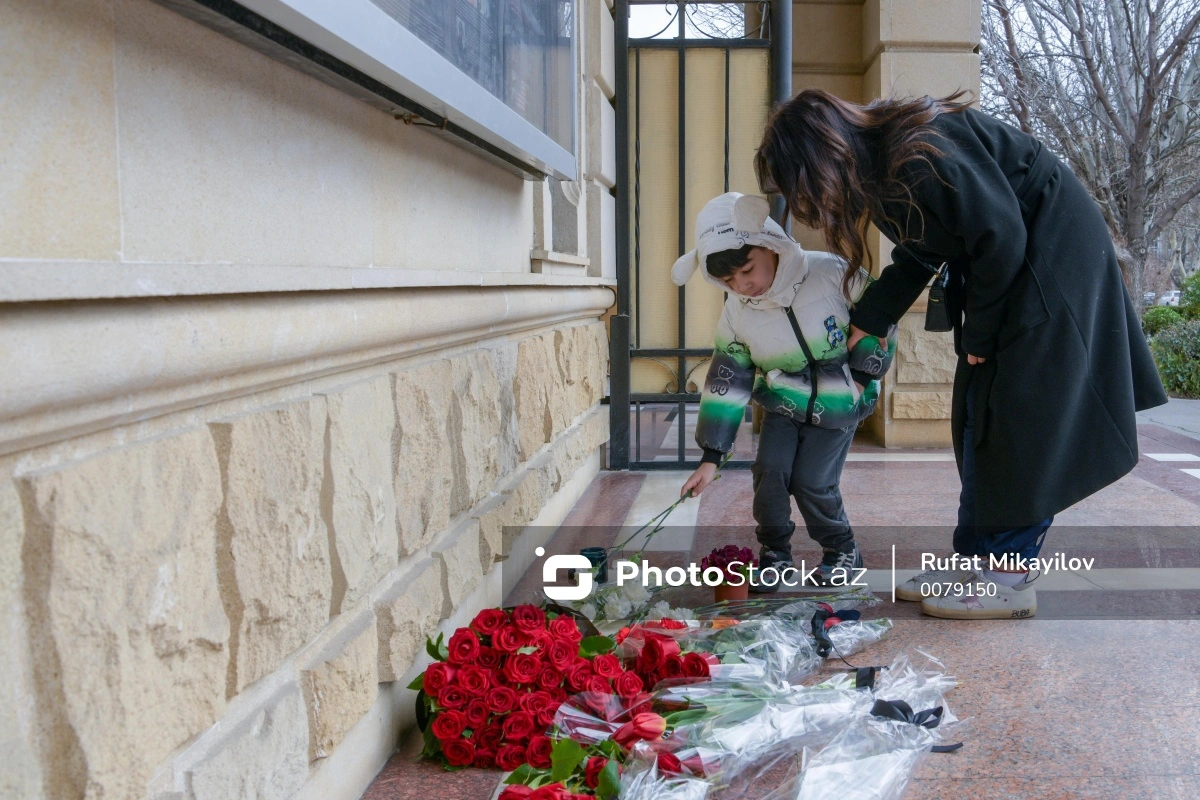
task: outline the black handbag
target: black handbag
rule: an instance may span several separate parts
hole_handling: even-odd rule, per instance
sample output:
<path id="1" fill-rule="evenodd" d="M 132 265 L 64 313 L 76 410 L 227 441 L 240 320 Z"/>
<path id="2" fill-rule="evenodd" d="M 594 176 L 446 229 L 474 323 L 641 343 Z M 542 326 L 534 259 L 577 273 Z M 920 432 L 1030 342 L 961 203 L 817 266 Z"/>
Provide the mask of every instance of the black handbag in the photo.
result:
<path id="1" fill-rule="evenodd" d="M 946 301 L 946 289 L 949 275 L 948 264 L 944 263 L 936 273 L 932 284 L 929 288 L 924 330 L 934 332 L 947 332 L 953 329 L 949 311 Z"/>

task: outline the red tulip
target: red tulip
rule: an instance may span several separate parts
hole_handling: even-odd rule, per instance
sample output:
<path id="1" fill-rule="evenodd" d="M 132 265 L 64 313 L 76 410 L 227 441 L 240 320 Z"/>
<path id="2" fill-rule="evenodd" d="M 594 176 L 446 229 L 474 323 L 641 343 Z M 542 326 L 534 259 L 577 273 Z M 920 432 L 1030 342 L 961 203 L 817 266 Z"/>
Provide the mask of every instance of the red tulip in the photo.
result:
<path id="1" fill-rule="evenodd" d="M 634 715 L 632 720 L 624 725 L 613 734 L 612 739 L 621 747 L 627 750 L 631 748 L 633 744 L 640 740 L 651 741 L 659 739 L 666 730 L 666 722 L 664 718 L 652 712 L 644 712 Z"/>

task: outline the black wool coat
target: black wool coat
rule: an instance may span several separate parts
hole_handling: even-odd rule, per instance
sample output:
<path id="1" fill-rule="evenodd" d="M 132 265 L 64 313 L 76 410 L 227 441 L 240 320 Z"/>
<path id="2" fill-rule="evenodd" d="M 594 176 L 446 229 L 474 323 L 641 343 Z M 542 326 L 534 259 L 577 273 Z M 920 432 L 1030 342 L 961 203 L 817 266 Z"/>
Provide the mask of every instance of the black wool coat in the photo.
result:
<path id="1" fill-rule="evenodd" d="M 939 135 L 928 138 L 943 154 L 905 168 L 902 178 L 911 190 L 915 209 L 904 203 L 889 203 L 883 210 L 892 221 L 872 220 L 895 244 L 893 260 L 852 311 L 851 324 L 879 336 L 914 303 L 932 276 L 929 268 L 948 263 L 947 298 L 959 360 L 954 383 L 952 426 L 956 453 L 961 470 L 966 386 L 975 381 L 976 523 L 1006 528 L 1031 524 L 1056 513 L 1127 474 L 1138 461 L 1135 411 L 1163 404 L 1167 399 L 1120 273 L 1112 240 L 1097 206 L 1077 177 L 1037 140 L 981 112 L 971 109 L 939 116 L 930 124 Z M 969 366 L 967 353 L 988 359 L 981 365 Z"/>

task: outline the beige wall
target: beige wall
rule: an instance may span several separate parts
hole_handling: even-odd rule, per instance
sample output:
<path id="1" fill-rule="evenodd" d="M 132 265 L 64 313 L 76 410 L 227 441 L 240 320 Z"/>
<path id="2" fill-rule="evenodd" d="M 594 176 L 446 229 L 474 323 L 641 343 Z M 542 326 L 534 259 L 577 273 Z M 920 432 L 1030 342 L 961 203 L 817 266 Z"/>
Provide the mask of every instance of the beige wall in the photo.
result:
<path id="1" fill-rule="evenodd" d="M 601 105 L 613 76 L 600 43 L 609 12 L 600 0 L 582 3 L 579 181 L 572 188 L 580 238 L 573 258 L 545 251 L 553 223 L 545 190 L 147 0 L 14 0 L 0 5 L 0 202 L 0 518 L 0 748 L 0 796 L 7 798 L 357 798 L 412 720 L 408 682 L 423 666 L 423 636 L 461 624 L 481 607 L 498 604 L 511 581 L 504 558 L 520 563 L 596 474 L 608 428 L 604 395 L 608 343 L 600 317 L 612 302 L 611 126 Z"/>
<path id="2" fill-rule="evenodd" d="M 820 88 L 857 103 L 885 97 L 946 96 L 965 89 L 973 100 L 979 92 L 980 3 L 976 0 L 798 0 L 793 5 L 793 91 Z M 955 359 L 950 334 L 931 334 L 923 331 L 924 296 L 902 320 L 896 365 L 883 382 L 883 401 L 866 426 L 873 438 L 888 447 L 941 447 L 950 445 L 949 425 L 951 384 Z M 889 264 L 891 244 L 875 231 L 870 243 L 876 264 Z M 825 249 L 822 237 L 815 232 L 797 227 L 793 232 L 805 247 Z"/>

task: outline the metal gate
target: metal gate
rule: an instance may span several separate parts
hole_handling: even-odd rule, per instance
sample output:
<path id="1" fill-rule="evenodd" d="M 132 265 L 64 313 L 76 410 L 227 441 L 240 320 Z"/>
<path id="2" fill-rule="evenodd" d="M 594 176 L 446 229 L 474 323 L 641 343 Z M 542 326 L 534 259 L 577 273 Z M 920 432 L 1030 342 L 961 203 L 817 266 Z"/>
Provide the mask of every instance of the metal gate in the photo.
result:
<path id="1" fill-rule="evenodd" d="M 667 30 L 674 25 L 675 38 L 629 38 L 629 6 L 664 5 L 660 0 L 616 0 L 617 308 L 610 322 L 611 355 L 609 468 L 614 469 L 684 469 L 697 467 L 701 453 L 694 441 L 694 423 L 724 294 L 698 277 L 683 287 L 674 287 L 668 274 L 675 259 L 691 248 L 695 216 L 706 201 L 723 192 L 758 193 L 751 162 L 771 103 L 791 95 L 791 0 L 734 3 L 678 2 Z M 744 35 L 716 37 L 696 24 L 696 17 L 717 8 L 740 11 Z M 756 448 L 748 409 L 729 467 L 749 467 Z"/>

